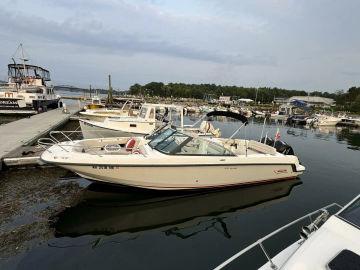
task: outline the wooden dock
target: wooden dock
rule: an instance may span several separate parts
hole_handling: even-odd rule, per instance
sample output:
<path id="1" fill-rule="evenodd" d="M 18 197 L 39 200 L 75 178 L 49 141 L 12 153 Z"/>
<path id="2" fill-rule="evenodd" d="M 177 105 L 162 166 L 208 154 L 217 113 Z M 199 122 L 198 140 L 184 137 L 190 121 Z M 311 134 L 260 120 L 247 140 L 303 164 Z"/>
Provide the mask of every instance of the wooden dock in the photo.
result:
<path id="1" fill-rule="evenodd" d="M 68 113 L 63 113 L 63 108 L 56 109 L 12 122 L 6 124 L 0 125 L 0 171 L 2 167 L 4 159 L 9 158 L 14 158 L 13 152 L 19 152 L 19 149 L 25 146 L 29 146 L 34 143 L 39 139 L 58 127 L 66 123 L 72 116 L 80 111 L 79 106 L 67 106 Z"/>

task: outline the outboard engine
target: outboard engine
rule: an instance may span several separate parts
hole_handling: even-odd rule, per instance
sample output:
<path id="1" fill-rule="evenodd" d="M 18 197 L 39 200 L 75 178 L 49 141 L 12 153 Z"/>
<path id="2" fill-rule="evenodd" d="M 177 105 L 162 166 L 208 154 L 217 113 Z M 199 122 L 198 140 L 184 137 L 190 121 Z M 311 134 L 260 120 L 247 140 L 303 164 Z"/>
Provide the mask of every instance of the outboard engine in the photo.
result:
<path id="1" fill-rule="evenodd" d="M 285 124 L 288 125 L 292 125 L 293 123 L 293 116 L 289 116 L 286 120 Z"/>
<path id="2" fill-rule="evenodd" d="M 274 140 L 268 137 L 266 139 L 265 145 L 266 144 L 275 148 L 277 152 L 281 153 L 285 155 L 294 155 L 294 152 L 292 147 L 286 143 L 282 141 L 275 141 L 275 146 L 274 144 Z M 262 143 L 264 143 L 265 139 L 265 137 L 264 137 L 259 141 Z"/>

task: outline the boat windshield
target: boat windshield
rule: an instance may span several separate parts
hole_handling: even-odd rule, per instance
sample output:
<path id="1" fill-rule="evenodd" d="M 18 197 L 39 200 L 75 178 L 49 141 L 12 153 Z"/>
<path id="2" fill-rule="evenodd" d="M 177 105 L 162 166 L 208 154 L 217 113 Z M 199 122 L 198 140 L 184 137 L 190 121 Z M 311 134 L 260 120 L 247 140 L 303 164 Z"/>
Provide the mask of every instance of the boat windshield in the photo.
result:
<path id="1" fill-rule="evenodd" d="M 338 216 L 347 221 L 358 228 L 360 228 L 360 195 L 355 201 L 342 211 L 338 214 Z"/>
<path id="2" fill-rule="evenodd" d="M 174 155 L 195 155 L 204 156 L 202 155 L 211 156 L 233 156 L 234 154 L 222 146 L 210 141 L 203 138 L 196 137 L 192 137 L 186 134 L 181 133 L 171 128 L 168 128 L 161 132 L 156 136 L 155 135 L 149 143 L 149 146 L 156 150 L 165 154 Z"/>
<path id="3" fill-rule="evenodd" d="M 146 107 L 142 107 L 139 114 L 139 117 L 145 119 L 148 108 Z"/>
<path id="4" fill-rule="evenodd" d="M 148 138 L 152 140 L 148 143 L 150 147 L 154 148 L 161 142 L 173 134 L 176 133 L 176 130 L 171 128 L 166 128 L 168 129 L 161 128 L 146 138 Z"/>
<path id="5" fill-rule="evenodd" d="M 146 138 L 146 139 L 151 141 L 152 140 L 155 138 L 166 129 L 170 126 L 166 124 L 167 125 L 163 125 L 159 127 L 152 133 L 144 137 Z M 176 129 L 176 127 L 171 126 L 172 129 Z"/>

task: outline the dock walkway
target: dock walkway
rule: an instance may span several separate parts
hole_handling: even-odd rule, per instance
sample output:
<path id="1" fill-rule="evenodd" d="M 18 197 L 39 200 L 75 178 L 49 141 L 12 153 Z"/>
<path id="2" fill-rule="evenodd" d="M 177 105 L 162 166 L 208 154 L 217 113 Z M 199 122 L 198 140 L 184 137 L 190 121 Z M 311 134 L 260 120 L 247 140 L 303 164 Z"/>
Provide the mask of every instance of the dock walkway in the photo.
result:
<path id="1" fill-rule="evenodd" d="M 11 153 L 21 147 L 30 145 L 37 141 L 41 137 L 60 126 L 67 122 L 70 118 L 72 116 L 80 111 L 79 106 L 67 106 L 69 113 L 63 113 L 63 109 L 61 108 L 56 109 L 29 117 L 30 118 L 25 118 L 12 122 L 0 126 L 0 171 L 2 167 L 3 159 Z"/>

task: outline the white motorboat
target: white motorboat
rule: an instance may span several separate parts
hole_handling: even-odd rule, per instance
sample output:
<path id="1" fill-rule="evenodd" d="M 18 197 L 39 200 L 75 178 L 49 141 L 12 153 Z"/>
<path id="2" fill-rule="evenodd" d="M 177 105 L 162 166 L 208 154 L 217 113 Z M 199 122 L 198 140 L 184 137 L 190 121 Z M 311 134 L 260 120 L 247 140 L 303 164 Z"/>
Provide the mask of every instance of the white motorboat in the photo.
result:
<path id="1" fill-rule="evenodd" d="M 0 114 L 34 114 L 49 109 L 58 108 L 60 97 L 55 94 L 52 86 L 48 86 L 47 83 L 51 80 L 49 71 L 41 67 L 27 64 L 25 63 L 29 60 L 25 58 L 22 45 L 21 43 L 15 54 L 19 52 L 21 53 L 21 59 L 23 63 L 19 64 L 18 65 L 13 58 L 14 63 L 8 65 L 8 81 L 6 84 L 0 85 Z"/>
<path id="2" fill-rule="evenodd" d="M 360 127 L 360 118 L 355 118 L 347 116 L 345 116 L 345 115 L 341 117 L 341 121 L 337 124 L 340 126 L 353 127 Z"/>
<path id="3" fill-rule="evenodd" d="M 134 103 L 132 99 L 128 99 L 122 106 L 121 108 L 104 108 L 88 109 L 84 112 L 80 112 L 81 117 L 86 120 L 88 120 L 102 122 L 108 117 L 119 117 L 117 116 L 126 117 L 135 117 L 139 115 L 139 110 L 138 110 L 132 107 Z"/>
<path id="4" fill-rule="evenodd" d="M 260 247 L 268 261 L 268 262 L 258 269 L 263 270 L 284 269 L 289 270 L 322 269 L 337 270 L 344 269 L 349 270 L 360 269 L 360 195 L 359 195 L 343 208 L 338 203 L 333 203 L 296 220 L 280 228 L 252 244 L 239 252 L 218 266 L 213 270 L 218 270 L 222 269 L 245 253 L 251 250 L 255 247 Z M 273 257 L 271 258 L 268 252 L 264 247 L 263 242 L 272 237 L 282 232 L 286 229 L 306 219 L 312 220 L 310 225 L 302 227 L 300 234 L 300 239 L 289 246 Z M 330 217 L 328 210 L 334 207 L 340 207 L 340 210 Z M 312 219 L 314 214 L 318 214 L 318 218 Z"/>
<path id="5" fill-rule="evenodd" d="M 184 108 L 186 109 L 185 110 L 187 114 L 199 114 L 201 111 L 199 107 L 193 106 L 188 106 Z"/>
<path id="6" fill-rule="evenodd" d="M 208 113 L 214 110 L 214 109 L 215 108 L 211 107 L 205 105 L 203 105 L 199 107 L 200 113 Z"/>
<path id="7" fill-rule="evenodd" d="M 88 139 L 93 138 L 116 137 L 142 136 L 150 134 L 158 127 L 163 125 L 163 121 L 166 116 L 172 117 L 171 115 L 174 110 L 180 113 L 180 125 L 183 126 L 183 107 L 178 105 L 160 104 L 152 104 L 144 103 L 137 117 L 125 116 L 111 116 L 106 118 L 101 122 L 82 119 L 79 119 L 80 125 L 84 138 Z M 163 114 L 159 113 L 160 110 L 163 110 Z"/>
<path id="8" fill-rule="evenodd" d="M 266 113 L 262 111 L 257 110 L 253 110 L 252 113 L 255 117 L 266 117 Z"/>
<path id="9" fill-rule="evenodd" d="M 273 181 L 295 178 L 304 172 L 305 167 L 301 165 L 297 157 L 293 155 L 287 155 L 280 153 L 273 147 L 253 140 L 215 138 L 185 134 L 171 127 L 165 127 L 145 138 L 141 137 L 135 138 L 113 138 L 91 139 L 59 143 L 47 149 L 41 156 L 42 161 L 63 167 L 72 171 L 83 177 L 93 180 L 148 189 L 171 190 L 216 188 Z"/>
<path id="10" fill-rule="evenodd" d="M 281 120 L 284 121 L 290 116 L 294 114 L 296 108 L 294 105 L 288 104 L 284 104 L 279 107 L 279 110 L 274 113 L 271 113 L 271 119 L 277 120 Z"/>
<path id="11" fill-rule="evenodd" d="M 334 116 L 322 115 L 319 116 L 318 115 L 316 121 L 313 122 L 314 126 L 335 126 L 341 122 L 342 118 Z"/>
<path id="12" fill-rule="evenodd" d="M 91 98 L 91 103 L 87 103 L 84 107 L 85 110 L 98 110 L 105 109 L 105 105 L 102 100 L 100 96 L 97 94 L 92 97 Z"/>

